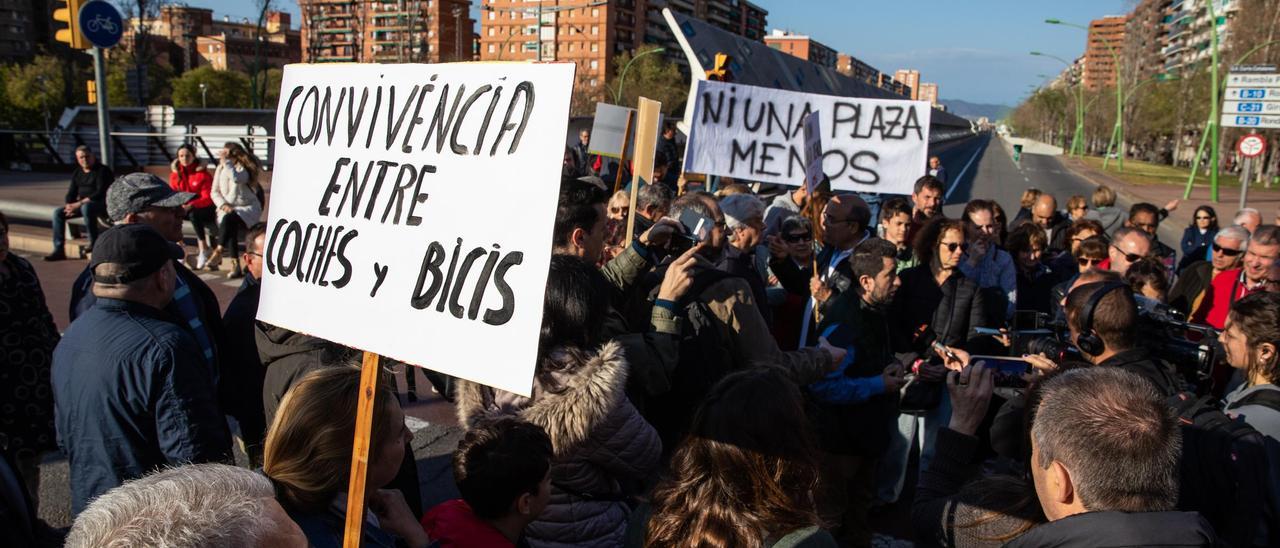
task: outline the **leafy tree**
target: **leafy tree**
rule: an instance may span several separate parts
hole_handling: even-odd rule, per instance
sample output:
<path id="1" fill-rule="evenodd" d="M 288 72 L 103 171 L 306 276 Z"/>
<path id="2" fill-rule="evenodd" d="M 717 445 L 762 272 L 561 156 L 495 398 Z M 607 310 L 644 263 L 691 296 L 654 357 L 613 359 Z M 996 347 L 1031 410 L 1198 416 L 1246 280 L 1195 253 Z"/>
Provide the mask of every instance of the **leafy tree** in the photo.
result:
<path id="1" fill-rule="evenodd" d="M 180 76 L 171 80 L 173 103 L 175 107 L 202 107 L 201 83 L 205 84 L 205 105 L 209 108 L 248 108 L 250 104 L 250 82 L 248 76 L 242 73 L 228 70 L 220 71 L 208 66 L 203 66 L 184 73 Z"/>
<path id="2" fill-rule="evenodd" d="M 279 101 L 280 90 L 283 78 L 283 70 L 280 68 L 270 68 L 260 75 L 258 81 L 264 83 L 259 85 L 265 85 L 265 93 L 263 102 L 261 108 L 268 109 L 276 108 L 275 107 Z"/>
<path id="3" fill-rule="evenodd" d="M 140 106 L 170 103 L 171 90 L 168 82 L 173 76 L 173 68 L 153 61 L 141 65 L 146 77 L 146 90 L 130 90 L 128 84 L 129 74 L 137 70 L 138 65 L 129 57 L 121 55 L 110 57 L 106 66 L 107 72 L 106 79 L 109 105 L 115 107 Z M 139 103 L 138 91 L 147 91 L 142 97 L 143 103 Z"/>
<path id="4" fill-rule="evenodd" d="M 57 116 L 69 102 L 65 91 L 69 88 L 62 60 L 50 55 L 38 55 L 29 63 L 0 67 L 0 78 L 3 82 L 3 90 L 5 98 L 5 106 L 12 108 L 5 117 L 17 125 L 32 127 L 44 124 L 45 119 L 56 120 Z"/>
<path id="5" fill-rule="evenodd" d="M 689 91 L 689 81 L 680 72 L 677 66 L 666 58 L 663 53 L 648 53 L 655 48 L 645 48 L 640 50 L 623 52 L 614 58 L 615 73 L 611 76 L 606 84 L 607 100 L 613 102 L 621 87 L 619 105 L 634 107 L 641 96 L 661 102 L 666 114 L 678 114 L 683 111 Z M 625 81 L 622 77 L 625 70 Z"/>

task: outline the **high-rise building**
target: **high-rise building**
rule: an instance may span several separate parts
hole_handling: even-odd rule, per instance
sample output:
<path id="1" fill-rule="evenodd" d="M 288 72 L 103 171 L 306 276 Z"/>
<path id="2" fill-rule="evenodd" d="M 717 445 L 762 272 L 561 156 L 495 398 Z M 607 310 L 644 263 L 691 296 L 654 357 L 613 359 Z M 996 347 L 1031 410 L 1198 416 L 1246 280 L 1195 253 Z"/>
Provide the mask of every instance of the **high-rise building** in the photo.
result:
<path id="1" fill-rule="evenodd" d="M 918 100 L 928 102 L 935 107 L 939 106 L 938 98 L 939 88 L 937 83 L 920 83 L 919 85 Z"/>
<path id="2" fill-rule="evenodd" d="M 1122 55 L 1128 64 L 1126 68 L 1140 79 L 1146 79 L 1164 72 L 1164 61 L 1161 51 L 1165 44 L 1164 21 L 1165 9 L 1173 0 L 1140 0 L 1126 23 L 1124 46 Z"/>
<path id="3" fill-rule="evenodd" d="M 894 79 L 899 82 L 910 88 L 909 97 L 913 100 L 919 100 L 920 74 L 919 70 L 900 69 L 895 72 Z"/>
<path id="4" fill-rule="evenodd" d="M 765 44 L 772 48 L 796 57 L 825 67 L 836 68 L 837 64 L 837 51 L 807 36 L 792 33 L 775 28 L 772 33 L 764 38 Z"/>
<path id="5" fill-rule="evenodd" d="M 1094 90 L 1116 86 L 1116 58 L 1123 55 L 1123 49 L 1125 41 L 1125 31 L 1128 15 L 1118 15 L 1105 17 L 1091 21 L 1088 30 L 1083 81 L 1087 89 Z"/>
<path id="6" fill-rule="evenodd" d="M 133 48 L 144 36 L 149 58 L 180 72 L 207 65 L 217 70 L 234 70 L 246 72 L 261 68 L 278 67 L 301 60 L 301 36 L 299 31 L 291 28 L 291 16 L 286 12 L 267 11 L 262 28 L 247 19 L 233 20 L 229 15 L 215 20 L 213 10 L 176 5 L 161 6 L 158 18 L 139 20 L 135 18 L 126 22 L 121 42 L 127 48 Z"/>
<path id="7" fill-rule="evenodd" d="M 1164 3 L 1164 45 L 1162 51 L 1165 72 L 1174 72 L 1199 66 L 1209 61 L 1213 26 L 1217 27 L 1220 48 L 1224 48 L 1230 33 L 1230 23 L 1239 11 L 1240 4 L 1238 0 L 1176 0 Z M 1211 22 L 1206 4 L 1212 1 L 1215 17 Z"/>
<path id="8" fill-rule="evenodd" d="M 302 46 L 304 62 L 447 62 L 472 60 L 474 56 L 474 22 L 470 16 L 470 0 L 298 0 L 302 21 Z"/>
<path id="9" fill-rule="evenodd" d="M 664 56 L 687 72 L 687 61 L 661 14 L 662 8 L 703 20 L 726 31 L 756 40 L 763 38 L 768 12 L 746 0 L 626 0 L 615 2 L 584 0 L 483 0 L 480 19 L 479 60 L 553 60 L 572 61 L 578 64 L 577 78 L 582 86 L 602 86 L 615 71 L 614 60 L 617 55 L 650 44 L 666 48 Z"/>
<path id="10" fill-rule="evenodd" d="M 37 52 L 37 45 L 49 41 L 47 4 L 39 0 L 0 0 L 0 20 L 6 24 L 0 25 L 0 62 L 17 62 L 31 59 Z"/>
<path id="11" fill-rule="evenodd" d="M 644 1 L 593 4 L 585 0 L 573 3 L 527 2 L 520 0 L 490 0 L 481 7 L 480 60 L 549 60 L 572 61 L 578 64 L 577 79 L 591 86 L 601 86 L 614 69 L 613 64 L 615 56 L 643 45 L 647 23 L 646 6 Z"/>

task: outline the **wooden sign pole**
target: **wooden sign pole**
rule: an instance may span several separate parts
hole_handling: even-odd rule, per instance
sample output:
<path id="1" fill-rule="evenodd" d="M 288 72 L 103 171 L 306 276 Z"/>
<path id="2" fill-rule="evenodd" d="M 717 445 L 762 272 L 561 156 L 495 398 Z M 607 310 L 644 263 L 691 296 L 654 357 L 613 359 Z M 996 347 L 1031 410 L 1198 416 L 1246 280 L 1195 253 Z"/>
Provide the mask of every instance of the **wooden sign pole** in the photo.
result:
<path id="1" fill-rule="evenodd" d="M 638 189 L 642 182 L 651 184 L 653 177 L 653 166 L 658 136 L 658 127 L 661 115 L 661 102 L 655 101 L 641 97 L 638 104 L 635 144 L 633 155 L 633 177 L 630 190 L 629 203 L 629 211 L 625 241 L 629 243 L 633 240 L 635 224 Z"/>
<path id="2" fill-rule="evenodd" d="M 344 548 L 359 548 L 361 544 L 363 519 L 365 508 L 365 493 L 374 403 L 379 375 L 379 355 L 365 351 L 362 362 L 360 390 L 352 455 L 345 521 Z"/>
<path id="3" fill-rule="evenodd" d="M 617 172 L 615 178 L 615 185 L 612 193 L 616 194 L 622 187 L 623 173 L 627 160 L 629 150 L 630 138 L 633 123 L 634 111 L 629 110 L 627 116 L 627 120 L 624 132 L 621 156 L 619 159 Z"/>

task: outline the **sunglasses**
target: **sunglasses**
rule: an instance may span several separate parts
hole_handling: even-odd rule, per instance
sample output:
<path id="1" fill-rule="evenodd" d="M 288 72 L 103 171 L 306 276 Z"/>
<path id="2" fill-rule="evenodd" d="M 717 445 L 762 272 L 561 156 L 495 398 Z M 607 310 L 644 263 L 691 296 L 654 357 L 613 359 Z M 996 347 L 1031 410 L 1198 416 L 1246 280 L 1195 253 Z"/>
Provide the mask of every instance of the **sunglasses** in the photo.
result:
<path id="1" fill-rule="evenodd" d="M 969 243 L 962 243 L 952 242 L 950 243 L 941 243 L 940 245 L 946 248 L 950 252 L 954 252 L 959 249 L 966 252 L 969 247 Z"/>
<path id="2" fill-rule="evenodd" d="M 1242 251 L 1243 250 L 1231 249 L 1223 247 L 1218 244 L 1212 244 L 1212 249 L 1217 252 L 1229 257 L 1241 255 Z"/>
<path id="3" fill-rule="evenodd" d="M 1082 257 L 1076 259 L 1078 264 L 1078 265 L 1083 268 L 1095 266 L 1100 265 L 1105 259 L 1097 259 Z"/>
<path id="4" fill-rule="evenodd" d="M 1144 256 L 1137 254 L 1124 252 L 1121 248 L 1113 244 L 1111 247 L 1122 254 L 1126 260 L 1131 263 L 1135 262 L 1141 259 Z"/>
<path id="5" fill-rule="evenodd" d="M 782 234 L 781 237 L 782 240 L 789 243 L 796 243 L 804 241 L 809 239 L 810 235 L 807 233 L 795 233 L 791 234 Z"/>

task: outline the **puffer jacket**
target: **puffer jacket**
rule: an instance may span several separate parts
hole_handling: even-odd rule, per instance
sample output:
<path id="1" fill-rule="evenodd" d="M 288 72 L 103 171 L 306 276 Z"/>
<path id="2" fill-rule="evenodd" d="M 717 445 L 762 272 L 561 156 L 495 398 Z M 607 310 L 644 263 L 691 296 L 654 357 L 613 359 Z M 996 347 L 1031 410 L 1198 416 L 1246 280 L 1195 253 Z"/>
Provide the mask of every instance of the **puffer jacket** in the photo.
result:
<path id="1" fill-rule="evenodd" d="M 640 485 L 657 470 L 662 447 L 657 432 L 643 419 L 625 395 L 628 366 L 618 343 L 608 342 L 594 354 L 575 349 L 557 350 L 548 359 L 567 365 L 549 378 L 535 377 L 532 399 L 466 381 L 459 381 L 456 407 L 460 421 L 467 429 L 503 416 L 514 416 L 546 429 L 556 455 L 551 469 L 552 497 L 547 509 L 525 530 L 530 545 L 536 547 L 584 546 L 622 546 L 631 509 L 626 500 L 641 490 Z"/>
<path id="2" fill-rule="evenodd" d="M 254 334 L 258 355 L 264 374 L 262 400 L 266 424 L 270 425 L 284 395 L 295 382 L 310 372 L 332 364 L 341 364 L 356 357 L 354 351 L 326 340 L 261 322 L 254 322 Z"/>
<path id="3" fill-rule="evenodd" d="M 891 320 L 890 335 L 895 352 L 909 352 L 926 353 L 931 342 L 935 339 L 945 345 L 973 351 L 973 343 L 989 342 L 989 338 L 977 334 L 974 328 L 1000 325 L 986 318 L 988 309 L 985 304 L 985 298 L 975 282 L 957 270 L 939 287 L 928 265 L 920 265 L 900 273 L 901 286 L 896 293 L 889 316 Z"/>
<path id="4" fill-rule="evenodd" d="M 227 213 L 221 212 L 221 207 L 225 205 L 230 206 L 233 210 L 244 222 L 245 226 L 251 227 L 260 221 L 263 211 L 263 205 L 258 195 L 250 185 L 251 177 L 248 169 L 228 160 L 220 162 L 214 174 L 212 187 L 210 195 L 215 206 L 219 207 L 218 220 L 220 224 Z"/>
<path id="5" fill-rule="evenodd" d="M 213 180 L 204 165 L 194 161 L 190 166 L 182 166 L 176 158 L 171 164 L 171 171 L 169 183 L 173 191 L 193 193 L 197 196 L 187 203 L 194 209 L 201 209 L 213 207 L 214 203 L 211 195 Z"/>

